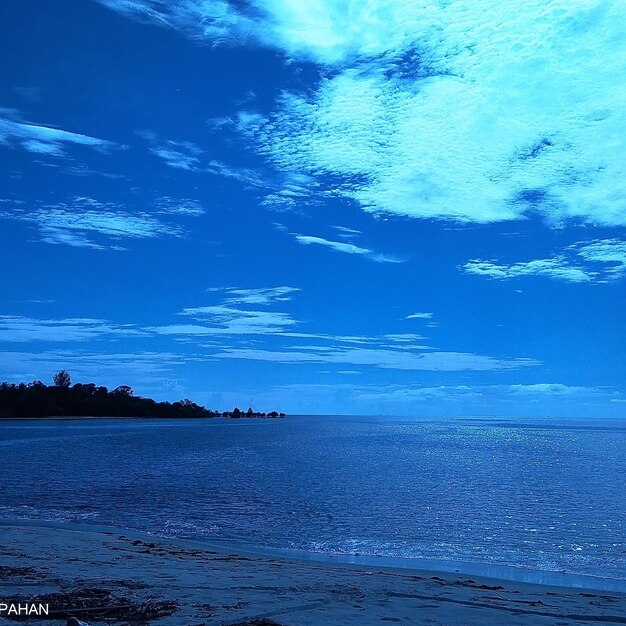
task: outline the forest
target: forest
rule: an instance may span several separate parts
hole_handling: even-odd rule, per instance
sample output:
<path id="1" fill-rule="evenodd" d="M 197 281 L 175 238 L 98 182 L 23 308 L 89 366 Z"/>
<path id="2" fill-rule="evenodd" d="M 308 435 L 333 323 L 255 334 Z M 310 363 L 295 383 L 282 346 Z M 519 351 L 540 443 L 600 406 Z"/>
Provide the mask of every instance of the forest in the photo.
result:
<path id="1" fill-rule="evenodd" d="M 41 381 L 13 384 L 5 382 L 0 383 L 0 418 L 73 417 L 134 417 L 157 418 L 201 418 L 222 417 L 239 418 L 266 417 L 273 418 L 286 416 L 275 411 L 267 413 L 254 411 L 251 407 L 245 412 L 236 407 L 229 411 L 217 411 L 206 408 L 188 399 L 184 399 L 175 402 L 161 401 L 135 395 L 131 387 L 123 385 L 110 390 L 94 383 L 71 383 L 71 377 L 67 370 L 62 370 L 53 376 L 53 385 L 46 385 Z"/>

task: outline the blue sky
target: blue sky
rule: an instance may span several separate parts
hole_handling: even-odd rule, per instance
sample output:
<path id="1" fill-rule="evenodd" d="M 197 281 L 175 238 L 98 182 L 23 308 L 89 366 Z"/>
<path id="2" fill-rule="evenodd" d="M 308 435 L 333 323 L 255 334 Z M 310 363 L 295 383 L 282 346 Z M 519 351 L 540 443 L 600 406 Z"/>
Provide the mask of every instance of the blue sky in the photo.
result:
<path id="1" fill-rule="evenodd" d="M 294 0 L 89 0 L 74 2 L 24 0 L 0 5 L 3 68 L 0 83 L 0 242 L 3 255 L 0 378 L 13 381 L 43 379 L 65 366 L 76 380 L 131 385 L 136 392 L 162 399 L 192 398 L 214 409 L 239 405 L 293 412 L 538 416 L 622 416 L 626 410 L 626 387 L 623 370 L 626 255 L 626 50 L 626 2 L 486 1 Z"/>

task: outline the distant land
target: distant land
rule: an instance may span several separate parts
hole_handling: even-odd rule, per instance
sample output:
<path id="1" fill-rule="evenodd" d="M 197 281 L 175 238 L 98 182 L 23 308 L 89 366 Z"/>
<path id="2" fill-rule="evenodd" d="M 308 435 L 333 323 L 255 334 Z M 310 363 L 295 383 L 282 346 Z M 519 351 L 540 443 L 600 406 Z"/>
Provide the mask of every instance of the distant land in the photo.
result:
<path id="1" fill-rule="evenodd" d="M 28 383 L 11 384 L 6 382 L 0 383 L 0 418 L 87 417 L 134 417 L 157 418 L 207 418 L 218 417 L 241 418 L 283 418 L 286 414 L 273 411 L 267 413 L 254 411 L 251 407 L 245 412 L 236 407 L 231 411 L 217 411 L 208 409 L 188 399 L 175 402 L 158 402 L 150 398 L 135 396 L 131 387 L 123 385 L 110 391 L 105 387 L 90 383 L 81 383 L 71 384 L 71 376 L 66 370 L 62 370 L 53 376 L 53 385 L 48 386 L 40 381 Z"/>

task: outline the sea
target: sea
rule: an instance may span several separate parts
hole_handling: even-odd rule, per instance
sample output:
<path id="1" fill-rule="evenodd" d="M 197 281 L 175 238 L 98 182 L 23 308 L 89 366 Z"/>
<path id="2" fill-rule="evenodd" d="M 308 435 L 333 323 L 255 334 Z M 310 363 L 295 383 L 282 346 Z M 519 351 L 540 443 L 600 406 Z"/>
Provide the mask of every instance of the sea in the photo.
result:
<path id="1" fill-rule="evenodd" d="M 198 540 L 251 552 L 405 566 L 437 565 L 441 570 L 529 572 L 600 579 L 626 587 L 626 420 L 540 419 L 378 417 L 374 416 L 290 416 L 284 419 L 206 419 L 196 420 L 70 419 L 6 420 L 0 421 L 0 520 L 90 525 Z"/>

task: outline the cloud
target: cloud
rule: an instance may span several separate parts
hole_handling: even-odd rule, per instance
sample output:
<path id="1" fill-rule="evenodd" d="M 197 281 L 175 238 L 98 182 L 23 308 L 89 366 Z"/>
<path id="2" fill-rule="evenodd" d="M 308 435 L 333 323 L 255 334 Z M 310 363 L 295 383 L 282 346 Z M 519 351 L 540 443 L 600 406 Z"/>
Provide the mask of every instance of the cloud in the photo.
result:
<path id="1" fill-rule="evenodd" d="M 580 243 L 570 248 L 586 261 L 610 264 L 609 268 L 605 269 L 605 274 L 611 278 L 618 278 L 623 276 L 626 270 L 626 241 L 615 239 L 605 239 L 584 243 Z"/>
<path id="2" fill-rule="evenodd" d="M 537 212 L 550 223 L 574 221 L 606 225 L 626 225 L 623 129 L 626 125 L 626 94 L 621 77 L 626 73 L 626 55 L 621 53 L 621 42 L 626 39 L 626 6 L 623 1 L 573 3 L 535 0 L 517 5 L 486 0 L 447 0 L 395 2 L 391 0 L 320 0 L 314 9 L 292 0 L 254 0 L 237 4 L 219 0 L 100 0 L 104 4 L 127 15 L 177 29 L 192 38 L 217 44 L 262 46 L 279 51 L 292 60 L 317 64 L 322 78 L 318 87 L 306 93 L 284 92 L 273 115 L 266 118 L 251 110 L 238 122 L 240 130 L 255 140 L 258 151 L 283 171 L 307 173 L 330 192 L 353 200 L 368 212 L 481 223 L 520 219 Z"/>
<path id="3" fill-rule="evenodd" d="M 363 233 L 359 230 L 337 225 L 331 227 L 336 230 L 339 237 L 350 240 L 359 236 Z"/>
<path id="4" fill-rule="evenodd" d="M 434 313 L 430 312 L 417 312 L 419 313 L 415 313 L 407 315 L 405 319 L 432 319 Z"/>
<path id="5" fill-rule="evenodd" d="M 395 385 L 363 391 L 360 395 L 361 399 L 373 399 L 383 397 L 391 401 L 405 402 L 412 399 L 439 399 L 451 401 L 470 396 L 487 398 L 494 397 L 513 399 L 517 397 L 565 397 L 600 396 L 612 393 L 609 389 L 595 387 L 573 386 L 557 383 L 538 383 L 536 384 L 485 385 L 444 385 L 427 387 Z"/>
<path id="6" fill-rule="evenodd" d="M 285 302 L 291 300 L 293 295 L 301 290 L 299 288 L 284 286 L 279 287 L 246 289 L 229 287 L 225 288 L 210 288 L 209 291 L 226 293 L 228 297 L 223 301 L 228 304 L 270 305 L 277 302 Z"/>
<path id="7" fill-rule="evenodd" d="M 53 244 L 64 244 L 76 247 L 84 247 L 101 250 L 106 248 L 121 249 L 116 245 L 108 245 L 95 241 L 91 238 L 94 234 L 114 239 L 129 238 L 151 238 L 168 236 L 179 237 L 183 235 L 183 231 L 177 226 L 163 222 L 145 212 L 131 213 L 123 209 L 117 204 L 100 202 L 91 198 L 77 197 L 71 203 L 40 207 L 30 212 L 18 207 L 11 212 L 5 211 L 0 212 L 0 218 L 16 220 L 35 224 L 39 230 L 42 241 Z"/>
<path id="8" fill-rule="evenodd" d="M 102 338 L 128 337 L 146 335 L 142 330 L 131 324 L 115 324 L 106 320 L 87 318 L 48 319 L 37 319 L 18 316 L 2 315 L 0 319 L 0 325 L 1 341 L 6 342 L 72 342 L 91 341 Z"/>
<path id="9" fill-rule="evenodd" d="M 198 216 L 202 215 L 206 212 L 198 201 L 191 199 L 179 199 L 165 196 L 158 199 L 155 203 L 155 207 L 159 213 L 168 214 L 192 216 Z"/>
<path id="10" fill-rule="evenodd" d="M 394 257 L 378 253 L 374 253 L 372 250 L 349 243 L 332 241 L 320 237 L 297 234 L 293 234 L 297 242 L 304 245 L 315 244 L 328 247 L 336 251 L 351 254 L 361 255 L 376 262 L 401 263 L 405 260 Z"/>
<path id="11" fill-rule="evenodd" d="M 272 193 L 264 197 L 260 204 L 266 208 L 278 212 L 286 212 L 295 210 L 297 206 L 296 202 L 293 198 L 280 194 Z"/>
<path id="12" fill-rule="evenodd" d="M 508 424 L 502 419 L 515 418 L 518 424 L 533 418 L 545 419 L 546 415 L 566 418 L 580 414 L 580 407 L 584 406 L 586 415 L 594 417 L 619 416 L 624 402 L 623 394 L 610 388 L 575 386 L 559 383 L 539 384 L 540 387 L 553 387 L 554 393 L 545 392 L 537 393 L 533 390 L 534 385 L 446 385 L 426 386 L 394 384 L 390 385 L 366 384 L 354 379 L 346 382 L 340 371 L 325 370 L 321 373 L 334 376 L 336 382 L 320 383 L 295 383 L 279 385 L 250 394 L 267 406 L 280 406 L 289 413 L 320 413 L 320 407 L 327 413 L 375 414 L 423 416 L 429 418 L 459 416 L 486 416 L 492 420 L 492 434 L 498 437 L 497 430 L 504 439 L 509 438 Z M 523 387 L 528 387 L 527 394 L 522 393 Z M 520 388 L 513 392 L 512 387 Z"/>
<path id="13" fill-rule="evenodd" d="M 499 264 L 490 261 L 472 260 L 466 263 L 463 267 L 465 273 L 503 280 L 525 276 L 545 276 L 571 282 L 591 282 L 595 280 L 596 274 L 579 267 L 571 266 L 566 258 L 562 257 L 550 258 L 516 263 L 511 265 Z"/>
<path id="14" fill-rule="evenodd" d="M 567 247 L 562 253 L 554 257 L 510 264 L 500 264 L 496 262 L 477 259 L 469 261 L 461 267 L 463 272 L 489 278 L 503 280 L 527 276 L 542 276 L 574 283 L 604 283 L 622 277 L 626 270 L 626 242 L 615 239 L 607 239 L 588 242 L 580 242 Z"/>
<path id="15" fill-rule="evenodd" d="M 150 152 L 161 158 L 169 166 L 176 169 L 181 169 L 193 171 L 197 171 L 199 162 L 198 155 L 202 152 L 190 142 L 178 142 L 168 141 L 163 145 L 150 148 Z"/>
<path id="16" fill-rule="evenodd" d="M 136 133 L 149 143 L 149 151 L 153 154 L 161 159 L 169 166 L 175 169 L 181 169 L 189 171 L 201 171 L 199 156 L 204 152 L 197 145 L 189 141 L 184 141 L 162 140 L 153 132 L 149 130 L 143 130 Z"/>
<path id="17" fill-rule="evenodd" d="M 181 341 L 196 341 L 204 339 L 203 347 L 209 350 L 206 356 L 211 359 L 235 359 L 300 364 L 312 363 L 349 365 L 413 371 L 500 371 L 541 365 L 538 361 L 527 358 L 502 358 L 462 352 L 444 351 L 418 343 L 426 338 L 421 335 L 413 333 L 391 333 L 375 336 L 349 336 L 300 331 L 301 322 L 285 311 L 264 310 L 241 308 L 246 305 L 268 306 L 290 300 L 298 288 L 282 286 L 269 288 L 211 288 L 210 291 L 222 294 L 221 304 L 184 308 L 179 316 L 191 318 L 191 322 L 145 328 L 146 332 L 175 337 Z M 297 346 L 294 340 L 312 340 Z"/>
<path id="18" fill-rule="evenodd" d="M 203 324 L 179 324 L 155 327 L 150 330 L 162 335 L 200 336 L 205 335 L 256 335 L 279 334 L 285 331 L 289 327 L 297 323 L 288 313 L 281 312 L 246 310 L 220 305 L 202 307 L 186 308 L 180 314 L 204 322 Z"/>
<path id="19" fill-rule="evenodd" d="M 604 388 L 594 387 L 574 386 L 557 383 L 538 383 L 536 384 L 516 384 L 510 385 L 506 388 L 513 394 L 518 395 L 550 395 L 554 396 L 589 395 L 606 394 L 607 390 Z"/>
<path id="20" fill-rule="evenodd" d="M 465 370 L 482 371 L 497 371 L 539 365 L 537 361 L 530 359 L 499 359 L 489 356 L 456 352 L 427 352 L 418 354 L 406 351 L 388 349 L 305 346 L 297 350 L 273 350 L 237 348 L 227 349 L 212 355 L 216 358 L 238 359 L 287 363 L 335 363 L 377 367 L 386 369 L 436 371 L 461 371 Z"/>
<path id="21" fill-rule="evenodd" d="M 150 351 L 136 352 L 98 352 L 91 350 L 47 350 L 35 352 L 15 351 L 0 351 L 0 371 L 2 378 L 22 382 L 26 379 L 49 381 L 54 373 L 62 369 L 69 369 L 73 382 L 95 381 L 99 384 L 104 384 L 112 388 L 133 380 L 140 381 L 140 388 L 135 390 L 141 392 L 142 388 L 163 391 L 160 386 L 170 384 L 172 372 L 190 360 L 201 360 L 201 357 L 189 357 L 174 353 Z"/>
<path id="22" fill-rule="evenodd" d="M 0 143 L 7 145 L 19 145 L 24 149 L 35 154 L 48 155 L 59 157 L 65 155 L 65 146 L 70 145 L 78 145 L 94 148 L 102 152 L 106 152 L 117 146 L 112 142 L 82 134 L 71 132 L 47 126 L 24 122 L 19 120 L 17 112 L 0 109 Z M 9 114 L 9 116 L 1 116 L 3 114 Z"/>

